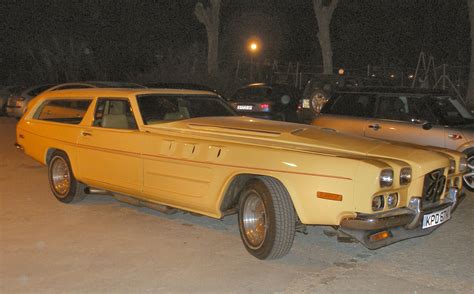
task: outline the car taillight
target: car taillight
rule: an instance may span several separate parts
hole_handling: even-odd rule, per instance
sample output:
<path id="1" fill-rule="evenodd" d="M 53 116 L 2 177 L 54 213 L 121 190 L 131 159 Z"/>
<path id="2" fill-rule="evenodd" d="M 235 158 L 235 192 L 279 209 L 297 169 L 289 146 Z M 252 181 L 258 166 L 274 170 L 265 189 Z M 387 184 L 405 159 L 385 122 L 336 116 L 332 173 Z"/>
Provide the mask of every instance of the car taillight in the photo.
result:
<path id="1" fill-rule="evenodd" d="M 260 110 L 264 112 L 268 112 L 270 109 L 270 104 L 268 103 L 263 103 L 259 104 L 259 106 Z"/>

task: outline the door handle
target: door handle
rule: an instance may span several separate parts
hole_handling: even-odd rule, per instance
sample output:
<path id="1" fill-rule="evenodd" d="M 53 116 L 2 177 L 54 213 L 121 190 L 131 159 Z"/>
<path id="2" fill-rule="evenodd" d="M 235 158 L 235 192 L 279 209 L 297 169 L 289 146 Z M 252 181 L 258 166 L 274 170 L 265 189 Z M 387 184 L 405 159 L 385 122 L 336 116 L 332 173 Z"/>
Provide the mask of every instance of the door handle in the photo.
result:
<path id="1" fill-rule="evenodd" d="M 83 132 L 82 130 L 81 135 L 85 137 L 88 136 L 92 136 L 92 133 L 84 131 Z"/>
<path id="2" fill-rule="evenodd" d="M 379 130 L 381 127 L 377 124 L 373 124 L 371 125 L 367 126 L 375 131 Z"/>

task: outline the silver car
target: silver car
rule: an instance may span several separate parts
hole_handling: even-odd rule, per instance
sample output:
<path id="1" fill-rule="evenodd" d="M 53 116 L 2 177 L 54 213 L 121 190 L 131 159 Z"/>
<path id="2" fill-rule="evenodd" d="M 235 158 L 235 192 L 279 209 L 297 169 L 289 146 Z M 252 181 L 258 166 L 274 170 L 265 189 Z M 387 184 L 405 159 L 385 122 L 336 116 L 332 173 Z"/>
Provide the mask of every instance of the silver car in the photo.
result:
<path id="1" fill-rule="evenodd" d="M 7 102 L 10 96 L 15 93 L 19 92 L 22 88 L 21 86 L 5 86 L 7 87 L 2 87 L 0 90 L 0 115 L 6 115 L 6 110 Z"/>
<path id="2" fill-rule="evenodd" d="M 397 141 L 446 148 L 464 152 L 468 159 L 469 172 L 464 175 L 464 186 L 470 191 L 474 191 L 474 117 L 466 108 L 460 100 L 444 92 L 438 91 L 426 91 L 418 89 L 370 88 L 347 91 L 341 90 L 336 92 L 323 108 L 320 115 L 313 121 L 313 125 L 335 130 L 340 132 L 380 139 Z"/>
<path id="3" fill-rule="evenodd" d="M 6 107 L 6 112 L 8 116 L 19 118 L 23 115 L 26 110 L 29 101 L 35 97 L 42 92 L 53 86 L 54 85 L 48 84 L 43 85 L 39 85 L 28 88 L 17 92 L 12 94 L 8 99 Z"/>

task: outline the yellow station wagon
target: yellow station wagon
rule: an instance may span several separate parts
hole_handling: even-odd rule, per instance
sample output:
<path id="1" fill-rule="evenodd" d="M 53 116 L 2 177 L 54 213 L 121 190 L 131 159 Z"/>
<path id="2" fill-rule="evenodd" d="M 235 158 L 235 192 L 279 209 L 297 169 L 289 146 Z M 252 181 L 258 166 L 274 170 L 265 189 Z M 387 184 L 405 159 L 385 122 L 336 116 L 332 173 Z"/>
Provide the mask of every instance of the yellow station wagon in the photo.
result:
<path id="1" fill-rule="evenodd" d="M 236 116 L 233 110 L 214 92 L 168 89 L 75 89 L 44 93 L 32 100 L 17 127 L 17 147 L 48 167 L 49 180 L 52 192 L 59 201 L 66 203 L 79 201 L 89 193 L 108 193 L 123 201 L 156 209 L 168 213 L 183 210 L 215 218 L 237 213 L 240 231 L 244 246 L 254 256 L 261 259 L 279 258 L 288 253 L 293 243 L 295 232 L 308 225 L 325 225 L 334 227 L 372 249 L 378 248 L 408 238 L 429 234 L 447 220 L 461 198 L 462 176 L 467 164 L 462 153 L 441 149 L 431 149 L 339 134 L 319 127 Z"/>

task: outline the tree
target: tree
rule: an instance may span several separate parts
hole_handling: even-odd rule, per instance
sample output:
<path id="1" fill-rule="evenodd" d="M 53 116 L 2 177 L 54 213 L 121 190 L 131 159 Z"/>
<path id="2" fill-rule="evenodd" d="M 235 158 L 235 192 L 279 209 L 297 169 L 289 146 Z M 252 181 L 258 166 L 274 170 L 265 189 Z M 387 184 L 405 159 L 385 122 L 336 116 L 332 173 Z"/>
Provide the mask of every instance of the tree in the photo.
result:
<path id="1" fill-rule="evenodd" d="M 313 0 L 313 6 L 318 25 L 319 32 L 318 33 L 318 37 L 322 53 L 323 63 L 323 74 L 333 74 L 333 63 L 332 56 L 333 54 L 331 45 L 330 30 L 330 24 L 332 17 L 334 11 L 338 3 L 338 0 Z"/>
<path id="2" fill-rule="evenodd" d="M 474 0 L 466 0 L 468 1 L 469 9 L 470 28 L 471 44 L 471 52 L 470 67 L 470 71 L 468 85 L 468 89 L 466 97 L 467 106 L 474 110 Z"/>
<path id="3" fill-rule="evenodd" d="M 218 48 L 219 34 L 220 12 L 221 0 L 210 0 L 210 7 L 204 7 L 203 3 L 199 2 L 196 4 L 194 13 L 199 21 L 204 24 L 207 32 L 208 44 L 208 74 L 211 76 L 215 76 L 218 71 Z"/>

